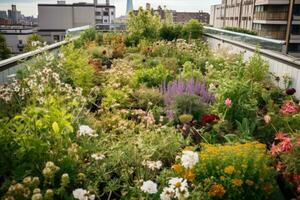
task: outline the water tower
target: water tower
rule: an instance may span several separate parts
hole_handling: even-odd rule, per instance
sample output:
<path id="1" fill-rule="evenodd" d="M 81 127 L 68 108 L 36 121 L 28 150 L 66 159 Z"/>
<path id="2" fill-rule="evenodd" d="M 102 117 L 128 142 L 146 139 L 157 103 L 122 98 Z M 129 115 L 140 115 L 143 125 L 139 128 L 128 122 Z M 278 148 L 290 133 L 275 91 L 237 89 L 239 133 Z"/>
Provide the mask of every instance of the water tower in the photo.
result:
<path id="1" fill-rule="evenodd" d="M 133 5 L 132 0 L 127 0 L 127 6 L 126 15 L 128 15 L 132 10 L 133 12 Z"/>

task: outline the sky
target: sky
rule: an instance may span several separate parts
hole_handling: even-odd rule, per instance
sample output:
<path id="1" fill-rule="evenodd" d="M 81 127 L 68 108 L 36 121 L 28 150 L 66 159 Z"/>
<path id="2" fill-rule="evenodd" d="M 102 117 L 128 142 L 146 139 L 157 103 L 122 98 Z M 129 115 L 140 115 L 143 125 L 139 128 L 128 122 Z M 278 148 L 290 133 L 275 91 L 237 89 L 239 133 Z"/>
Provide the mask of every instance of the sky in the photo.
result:
<path id="1" fill-rule="evenodd" d="M 180 11 L 197 11 L 201 10 L 209 12 L 211 5 L 220 3 L 221 0 L 133 0 L 134 10 L 141 6 L 145 7 L 146 3 L 151 3 L 152 7 L 157 8 L 158 5 L 167 6 L 167 9 L 170 9 Z M 38 13 L 37 8 L 37 3 L 56 3 L 58 0 L 0 0 L 0 10 L 6 10 L 10 9 L 12 3 L 17 5 L 17 10 L 19 10 L 26 16 L 37 16 Z M 125 15 L 126 5 L 127 0 L 110 0 L 112 4 L 116 6 L 116 16 Z M 66 0 L 66 3 L 87 2 L 93 3 L 93 0 Z M 98 0 L 98 3 L 105 3 L 105 0 Z"/>

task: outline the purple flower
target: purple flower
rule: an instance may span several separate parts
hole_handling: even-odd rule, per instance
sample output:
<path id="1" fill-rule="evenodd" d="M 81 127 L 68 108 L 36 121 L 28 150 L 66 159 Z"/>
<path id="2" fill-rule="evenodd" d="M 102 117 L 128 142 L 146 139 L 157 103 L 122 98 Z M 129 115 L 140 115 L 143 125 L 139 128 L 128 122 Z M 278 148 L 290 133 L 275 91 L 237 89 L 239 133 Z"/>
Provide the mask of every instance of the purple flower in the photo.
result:
<path id="1" fill-rule="evenodd" d="M 296 91 L 294 88 L 290 88 L 286 90 L 286 94 L 289 95 L 293 95 L 297 92 Z"/>
<path id="2" fill-rule="evenodd" d="M 168 83 L 164 81 L 161 87 L 161 91 L 164 96 L 164 102 L 166 106 L 166 111 L 169 118 L 172 119 L 174 118 L 174 113 L 171 108 L 171 107 L 177 96 L 180 96 L 186 94 L 195 95 L 199 96 L 200 100 L 203 102 L 207 103 L 211 103 L 215 100 L 214 95 L 208 92 L 204 83 L 201 82 L 192 78 L 187 81 L 183 80 L 177 80 L 170 83 Z"/>

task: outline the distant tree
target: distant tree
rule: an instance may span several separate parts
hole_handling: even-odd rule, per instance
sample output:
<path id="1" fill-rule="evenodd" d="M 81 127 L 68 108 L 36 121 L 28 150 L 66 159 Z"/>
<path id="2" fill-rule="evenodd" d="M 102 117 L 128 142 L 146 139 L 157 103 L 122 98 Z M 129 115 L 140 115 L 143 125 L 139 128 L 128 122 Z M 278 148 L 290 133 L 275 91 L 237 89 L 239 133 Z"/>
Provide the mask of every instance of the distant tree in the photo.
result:
<path id="1" fill-rule="evenodd" d="M 152 40 L 156 40 L 158 36 L 161 25 L 160 17 L 157 15 L 150 12 L 152 11 L 144 10 L 143 8 L 139 8 L 138 14 L 136 16 L 132 11 L 129 15 L 129 17 L 127 21 L 128 39 L 127 43 L 131 43 L 131 45 L 137 45 L 138 43 L 141 39 Z"/>
<path id="2" fill-rule="evenodd" d="M 1 33 L 0 36 L 0 58 L 1 60 L 9 58 L 11 53 L 10 49 L 8 49 L 5 38 Z"/>
<path id="3" fill-rule="evenodd" d="M 182 32 L 183 32 L 183 37 L 188 40 L 193 39 L 198 39 L 202 36 L 203 32 L 203 25 L 197 20 L 193 19 L 184 25 Z"/>
<path id="4" fill-rule="evenodd" d="M 27 40 L 24 50 L 26 52 L 32 51 L 42 46 L 43 45 L 43 41 L 41 36 L 36 34 L 34 34 L 30 36 L 27 39 Z"/>

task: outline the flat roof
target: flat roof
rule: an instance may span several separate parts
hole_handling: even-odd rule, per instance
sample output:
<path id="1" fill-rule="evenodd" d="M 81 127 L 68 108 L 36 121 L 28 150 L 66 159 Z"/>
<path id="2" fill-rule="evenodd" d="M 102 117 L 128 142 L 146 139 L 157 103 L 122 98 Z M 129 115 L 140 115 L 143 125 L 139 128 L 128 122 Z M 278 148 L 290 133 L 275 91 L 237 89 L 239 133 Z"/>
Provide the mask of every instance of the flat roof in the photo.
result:
<path id="1" fill-rule="evenodd" d="M 58 7 L 95 7 L 95 4 L 89 3 L 76 3 L 72 4 L 38 4 L 38 6 L 43 6 Z M 103 7 L 101 8 L 106 7 L 115 8 L 115 6 L 113 5 L 97 4 L 96 7 Z"/>

